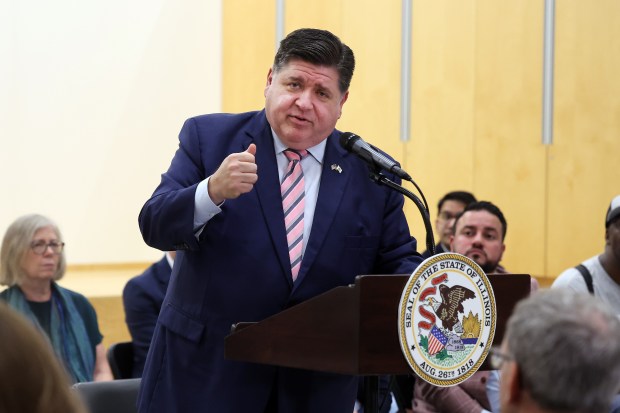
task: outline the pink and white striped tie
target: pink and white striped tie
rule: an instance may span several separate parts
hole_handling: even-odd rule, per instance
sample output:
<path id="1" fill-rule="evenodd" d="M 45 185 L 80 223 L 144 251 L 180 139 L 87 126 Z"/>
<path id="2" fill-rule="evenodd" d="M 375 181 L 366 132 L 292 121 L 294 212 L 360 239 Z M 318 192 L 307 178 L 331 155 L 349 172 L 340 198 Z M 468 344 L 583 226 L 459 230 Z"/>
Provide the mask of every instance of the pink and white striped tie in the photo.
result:
<path id="1" fill-rule="evenodd" d="M 301 264 L 302 256 L 304 225 L 304 212 L 305 204 L 304 197 L 305 193 L 304 186 L 304 177 L 300 162 L 308 153 L 304 150 L 298 150 L 287 149 L 283 152 L 289 161 L 286 174 L 281 185 L 281 190 L 286 231 L 293 281 L 297 278 Z"/>

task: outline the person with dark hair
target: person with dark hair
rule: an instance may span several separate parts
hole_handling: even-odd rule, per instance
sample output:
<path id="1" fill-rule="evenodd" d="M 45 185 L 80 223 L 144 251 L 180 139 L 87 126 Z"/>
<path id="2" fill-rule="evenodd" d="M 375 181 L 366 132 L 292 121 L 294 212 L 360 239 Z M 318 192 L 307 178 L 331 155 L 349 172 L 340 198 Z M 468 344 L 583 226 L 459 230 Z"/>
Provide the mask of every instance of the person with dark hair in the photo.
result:
<path id="1" fill-rule="evenodd" d="M 87 413 L 77 394 L 70 390 L 71 379 L 57 359 L 52 348 L 49 343 L 23 315 L 15 311 L 4 303 L 0 302 L 0 380 L 2 384 L 0 388 L 0 412 L 13 413 Z"/>
<path id="2" fill-rule="evenodd" d="M 450 240 L 450 250 L 464 255 L 475 261 L 485 273 L 501 273 L 506 272 L 499 264 L 505 249 L 504 241 L 507 229 L 507 222 L 501 210 L 491 202 L 485 201 L 480 201 L 469 204 L 455 219 L 453 233 Z"/>
<path id="3" fill-rule="evenodd" d="M 239 114 L 211 114 L 188 119 L 181 131 L 179 147 L 159 186 L 140 212 L 139 225 L 146 244 L 164 251 L 177 250 L 168 290 L 156 325 L 144 371 L 139 399 L 139 412 L 186 412 L 201 411 L 259 413 L 353 412 L 358 377 L 228 360 L 224 353 L 224 341 L 233 323 L 260 321 L 333 288 L 353 283 L 357 275 L 412 273 L 421 261 L 403 211 L 404 196 L 370 181 L 366 164 L 339 146 L 340 132 L 334 129 L 347 99 L 354 66 L 353 51 L 330 32 L 314 29 L 300 29 L 289 34 L 282 42 L 267 75 L 264 110 Z"/>
<path id="4" fill-rule="evenodd" d="M 490 356 L 493 367 L 501 371 L 500 402 L 502 413 L 551 413 L 556 412 L 577 413 L 598 413 L 610 411 L 611 401 L 620 389 L 620 322 L 616 313 L 600 300 L 590 295 L 564 289 L 552 289 L 539 292 L 518 303 L 508 321 L 501 348 L 492 348 Z"/>
<path id="5" fill-rule="evenodd" d="M 0 252 L 0 284 L 10 287 L 0 293 L 0 300 L 4 300 L 10 306 L 26 316 L 48 338 L 56 353 L 75 382 L 112 380 L 113 376 L 106 357 L 106 351 L 102 341 L 103 337 L 99 329 L 95 310 L 88 300 L 81 294 L 62 287 L 56 283 L 64 276 L 66 268 L 65 246 L 58 226 L 48 218 L 37 214 L 31 214 L 20 217 L 11 224 L 4 235 Z"/>
<path id="6" fill-rule="evenodd" d="M 476 201 L 475 196 L 469 192 L 463 191 L 453 191 L 444 195 L 438 202 L 438 214 L 435 223 L 436 234 L 439 240 L 435 247 L 435 254 L 437 254 L 450 251 L 450 238 L 453 234 L 454 221 L 459 214 L 464 210 L 466 206 Z M 431 251 L 427 250 L 422 253 L 423 258 L 427 258 L 431 256 Z"/>

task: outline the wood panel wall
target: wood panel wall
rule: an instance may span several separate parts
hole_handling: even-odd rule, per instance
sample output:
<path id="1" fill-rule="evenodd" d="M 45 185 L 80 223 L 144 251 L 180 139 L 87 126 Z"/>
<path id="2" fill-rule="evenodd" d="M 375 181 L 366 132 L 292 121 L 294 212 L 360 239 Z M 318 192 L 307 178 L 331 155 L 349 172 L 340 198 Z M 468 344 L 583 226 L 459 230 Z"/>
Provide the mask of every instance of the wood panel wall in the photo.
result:
<path id="1" fill-rule="evenodd" d="M 620 3 L 614 0 L 566 1 L 556 2 L 555 141 L 550 147 L 542 144 L 542 86 L 544 1 L 532 0 L 454 2 L 449 0 L 413 1 L 411 120 L 410 140 L 404 144 L 399 138 L 401 1 L 389 0 L 384 2 L 344 0 L 307 2 L 290 0 L 286 2 L 285 33 L 300 27 L 316 27 L 332 30 L 354 49 L 358 63 L 339 129 L 354 131 L 398 159 L 419 184 L 431 205 L 431 219 L 435 219 L 437 199 L 450 190 L 462 189 L 474 192 L 478 198 L 495 202 L 504 212 L 508 221 L 507 245 L 504 263 L 509 270 L 554 279 L 561 271 L 604 249 L 603 216 L 611 198 L 619 192 L 620 115 L 620 28 L 615 21 L 620 12 Z M 274 1 L 260 0 L 247 5 L 239 0 L 224 3 L 224 60 L 223 109 L 230 112 L 263 108 L 262 91 L 274 51 L 275 16 Z M 416 208 L 409 202 L 405 208 L 414 234 L 424 250 L 424 228 Z M 240 50 L 250 50 L 250 55 L 241 55 Z"/>

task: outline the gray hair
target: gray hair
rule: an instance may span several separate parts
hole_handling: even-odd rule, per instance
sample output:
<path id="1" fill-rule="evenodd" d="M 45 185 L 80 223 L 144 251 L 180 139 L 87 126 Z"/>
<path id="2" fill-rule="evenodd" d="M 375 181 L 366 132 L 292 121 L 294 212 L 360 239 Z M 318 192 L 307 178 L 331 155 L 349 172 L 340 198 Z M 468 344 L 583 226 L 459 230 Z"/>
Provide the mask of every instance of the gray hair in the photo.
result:
<path id="1" fill-rule="evenodd" d="M 35 233 L 40 229 L 50 227 L 56 234 L 59 240 L 62 240 L 62 236 L 56 224 L 48 218 L 37 214 L 31 214 L 20 217 L 11 224 L 4 235 L 0 252 L 0 284 L 9 286 L 19 285 L 25 276 L 22 266 L 22 262 L 29 250 Z M 53 278 L 55 280 L 59 280 L 64 276 L 66 269 L 66 261 L 64 249 L 60 254 L 59 264 Z"/>
<path id="2" fill-rule="evenodd" d="M 507 324 L 507 346 L 521 372 L 522 384 L 541 407 L 563 411 L 575 411 L 593 413 L 608 411 L 611 400 L 620 388 L 620 319 L 606 305 L 590 295 L 566 289 L 554 289 L 538 292 L 518 304 Z"/>

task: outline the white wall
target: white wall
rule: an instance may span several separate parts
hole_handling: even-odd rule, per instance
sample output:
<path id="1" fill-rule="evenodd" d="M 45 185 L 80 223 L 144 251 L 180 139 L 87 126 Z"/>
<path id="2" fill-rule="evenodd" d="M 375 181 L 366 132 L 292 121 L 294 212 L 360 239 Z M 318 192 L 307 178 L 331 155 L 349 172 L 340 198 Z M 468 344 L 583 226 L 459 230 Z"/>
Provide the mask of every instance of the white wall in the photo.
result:
<path id="1" fill-rule="evenodd" d="M 177 136 L 184 119 L 190 116 L 221 110 L 221 0 L 74 0 L 0 0 L 0 232 L 2 236 L 10 223 L 21 214 L 36 212 L 49 216 L 60 225 L 66 244 L 69 264 L 99 263 L 148 262 L 162 255 L 143 243 L 137 224 L 138 211 L 159 182 L 159 175 L 166 170 L 177 146 Z"/>

